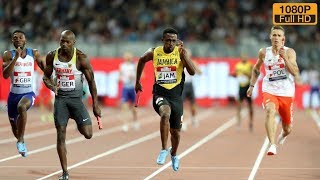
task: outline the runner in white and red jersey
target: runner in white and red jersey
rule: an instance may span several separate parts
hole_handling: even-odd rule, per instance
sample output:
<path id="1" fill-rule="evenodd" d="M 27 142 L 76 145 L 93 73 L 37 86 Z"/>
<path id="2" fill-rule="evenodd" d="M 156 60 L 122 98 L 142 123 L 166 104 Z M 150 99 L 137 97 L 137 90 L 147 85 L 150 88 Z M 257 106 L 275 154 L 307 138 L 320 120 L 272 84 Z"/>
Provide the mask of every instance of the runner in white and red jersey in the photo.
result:
<path id="1" fill-rule="evenodd" d="M 296 62 L 296 54 L 294 49 L 284 46 L 285 36 L 285 30 L 280 26 L 273 26 L 271 29 L 270 38 L 272 46 L 260 49 L 258 61 L 254 66 L 252 72 L 252 76 L 250 82 L 250 86 L 246 94 L 250 97 L 254 86 L 260 74 L 260 69 L 263 63 L 264 65 L 266 74 L 263 79 L 262 87 L 263 97 L 263 106 L 266 112 L 266 123 L 265 123 L 267 134 L 270 144 L 267 155 L 274 155 L 277 153 L 276 149 L 277 147 L 275 141 L 276 127 L 275 117 L 278 112 L 282 121 L 282 130 L 278 138 L 278 144 L 283 144 L 286 137 L 290 134 L 293 115 L 293 101 L 295 90 L 295 83 L 301 83 L 300 75 L 298 66 Z"/>
<path id="2" fill-rule="evenodd" d="M 43 71 L 44 65 L 44 61 L 41 60 L 38 50 L 26 48 L 26 40 L 25 33 L 20 30 L 15 30 L 12 35 L 12 42 L 15 49 L 5 51 L 3 57 L 3 77 L 6 79 L 10 77 L 11 81 L 11 85 L 7 103 L 8 109 L 8 115 L 14 136 L 17 138 L 17 144 L 16 144 L 18 151 L 23 157 L 27 157 L 27 149 L 25 144 L 24 139 L 25 128 L 27 120 L 27 110 L 33 105 L 35 97 L 35 93 L 33 91 L 33 83 L 34 77 L 35 61 Z"/>

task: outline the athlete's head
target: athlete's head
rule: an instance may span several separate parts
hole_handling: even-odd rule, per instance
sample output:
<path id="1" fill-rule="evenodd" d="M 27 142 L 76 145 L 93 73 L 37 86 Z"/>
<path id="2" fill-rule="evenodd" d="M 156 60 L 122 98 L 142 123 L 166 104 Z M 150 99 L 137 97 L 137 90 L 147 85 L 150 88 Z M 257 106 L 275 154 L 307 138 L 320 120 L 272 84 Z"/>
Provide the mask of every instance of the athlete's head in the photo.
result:
<path id="1" fill-rule="evenodd" d="M 64 51 L 72 51 L 74 47 L 75 41 L 76 43 L 75 34 L 70 30 L 65 30 L 61 33 L 60 42 L 60 48 Z"/>
<path id="2" fill-rule="evenodd" d="M 248 56 L 244 53 L 243 52 L 240 56 L 241 62 L 246 63 L 248 60 Z"/>
<path id="3" fill-rule="evenodd" d="M 131 53 L 130 52 L 126 52 L 123 54 L 123 58 L 125 62 L 132 62 L 133 61 L 133 57 Z"/>
<path id="4" fill-rule="evenodd" d="M 171 53 L 174 49 L 176 45 L 178 38 L 178 33 L 175 29 L 171 28 L 167 28 L 163 31 L 163 35 L 162 40 L 164 44 L 164 52 L 169 53 Z"/>
<path id="5" fill-rule="evenodd" d="M 282 47 L 284 45 L 285 37 L 285 31 L 283 27 L 281 26 L 273 26 L 271 29 L 270 34 L 270 38 L 272 46 Z"/>
<path id="6" fill-rule="evenodd" d="M 15 30 L 12 34 L 12 42 L 15 48 L 21 47 L 19 48 L 23 49 L 25 48 L 26 40 L 27 42 L 25 35 L 25 33 L 23 31 L 19 30 Z"/>

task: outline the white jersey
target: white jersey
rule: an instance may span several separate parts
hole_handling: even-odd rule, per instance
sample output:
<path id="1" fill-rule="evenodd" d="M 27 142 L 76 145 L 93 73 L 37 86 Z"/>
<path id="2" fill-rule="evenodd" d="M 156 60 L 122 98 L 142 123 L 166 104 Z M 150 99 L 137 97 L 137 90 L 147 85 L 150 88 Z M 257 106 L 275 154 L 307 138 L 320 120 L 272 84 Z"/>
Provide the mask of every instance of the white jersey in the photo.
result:
<path id="1" fill-rule="evenodd" d="M 11 80 L 11 83 L 10 92 L 17 94 L 22 94 L 26 93 L 33 92 L 33 84 L 34 64 L 34 59 L 33 50 L 28 48 L 26 50 L 26 56 L 25 58 L 19 57 L 16 62 L 14 66 L 13 72 L 10 76 Z M 15 50 L 11 50 L 12 60 L 16 54 Z"/>
<path id="2" fill-rule="evenodd" d="M 262 88 L 262 92 L 265 92 L 273 95 L 280 96 L 293 97 L 295 92 L 295 86 L 294 79 L 293 75 L 288 72 L 285 67 L 285 62 L 282 57 L 278 55 L 274 56 L 272 52 L 272 47 L 267 47 L 264 61 L 264 65 L 266 74 L 264 78 L 263 79 Z M 283 47 L 286 51 L 289 47 Z"/>
<path id="3" fill-rule="evenodd" d="M 136 68 L 135 64 L 132 62 L 125 62 L 120 65 L 120 67 L 121 81 L 123 82 L 123 86 L 127 88 L 131 88 L 135 86 L 135 82 Z"/>

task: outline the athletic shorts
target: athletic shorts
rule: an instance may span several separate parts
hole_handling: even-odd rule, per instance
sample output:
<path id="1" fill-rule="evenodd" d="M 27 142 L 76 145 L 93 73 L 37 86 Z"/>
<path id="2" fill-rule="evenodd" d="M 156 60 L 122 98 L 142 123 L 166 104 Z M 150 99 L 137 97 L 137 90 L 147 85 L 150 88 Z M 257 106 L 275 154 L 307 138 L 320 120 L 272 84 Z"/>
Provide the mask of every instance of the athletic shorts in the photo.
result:
<path id="1" fill-rule="evenodd" d="M 131 88 L 124 87 L 122 90 L 122 96 L 121 101 L 124 102 L 131 102 L 131 103 L 135 102 L 135 89 L 133 87 Z"/>
<path id="2" fill-rule="evenodd" d="M 293 119 L 293 98 L 291 97 L 278 96 L 272 95 L 268 93 L 263 92 L 263 107 L 265 107 L 267 103 L 272 102 L 276 105 L 276 109 L 279 113 L 280 116 L 283 123 L 287 125 L 291 124 L 291 123 Z"/>
<path id="3" fill-rule="evenodd" d="M 182 94 L 182 98 L 184 102 L 186 99 L 190 100 L 190 101 L 193 105 L 195 102 L 195 97 L 193 85 L 192 83 L 186 83 L 185 82 L 184 87 Z"/>
<path id="4" fill-rule="evenodd" d="M 30 107 L 28 107 L 28 109 L 34 105 L 35 98 L 35 94 L 36 93 L 32 92 L 21 94 L 17 94 L 10 92 L 7 100 L 8 116 L 10 121 L 16 122 L 18 115 L 19 115 L 18 110 L 18 105 L 19 101 L 23 98 L 27 98 L 31 103 Z"/>
<path id="5" fill-rule="evenodd" d="M 54 116 L 55 126 L 67 126 L 67 125 L 69 118 L 71 118 L 75 120 L 77 124 L 78 127 L 81 127 L 85 125 L 90 125 L 92 124 L 91 119 L 87 110 L 83 102 L 81 97 L 63 97 L 57 96 L 55 97 L 54 106 Z"/>
<path id="6" fill-rule="evenodd" d="M 170 119 L 169 120 L 170 124 L 170 128 L 177 129 L 181 129 L 183 118 L 183 105 L 182 98 L 179 98 L 175 99 L 161 96 L 153 94 L 153 107 L 155 111 L 159 114 L 159 110 L 160 106 L 165 105 L 169 105 L 171 109 Z"/>
<path id="7" fill-rule="evenodd" d="M 251 104 L 252 100 L 250 96 L 249 98 L 247 95 L 247 91 L 249 87 L 249 84 L 248 86 L 242 87 L 240 85 L 239 90 L 239 99 L 241 103 L 245 98 L 247 100 L 249 104 L 250 102 Z"/>

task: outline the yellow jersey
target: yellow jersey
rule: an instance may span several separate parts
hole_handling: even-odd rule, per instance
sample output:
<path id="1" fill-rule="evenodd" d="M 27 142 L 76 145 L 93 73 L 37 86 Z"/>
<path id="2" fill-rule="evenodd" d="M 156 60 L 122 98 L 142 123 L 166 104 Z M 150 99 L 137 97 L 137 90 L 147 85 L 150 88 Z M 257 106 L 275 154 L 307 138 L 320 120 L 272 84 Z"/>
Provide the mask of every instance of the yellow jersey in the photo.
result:
<path id="1" fill-rule="evenodd" d="M 250 81 L 251 73 L 252 69 L 252 65 L 251 63 L 247 61 L 248 62 L 242 63 L 244 62 L 238 62 L 235 67 L 237 79 L 240 85 L 240 87 L 245 87 L 249 85 Z"/>
<path id="2" fill-rule="evenodd" d="M 153 54 L 153 63 L 155 78 L 154 92 L 160 95 L 165 95 L 169 96 L 171 95 L 175 96 L 177 95 L 181 95 L 183 87 L 184 79 L 184 70 L 183 72 L 184 67 L 182 62 L 180 58 L 180 54 L 178 50 L 178 47 L 175 47 L 173 51 L 170 53 L 165 53 L 163 49 L 163 46 L 159 46 L 154 49 Z"/>

